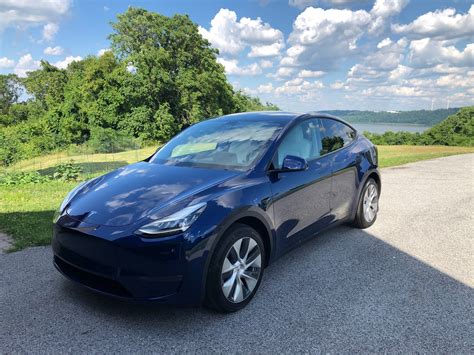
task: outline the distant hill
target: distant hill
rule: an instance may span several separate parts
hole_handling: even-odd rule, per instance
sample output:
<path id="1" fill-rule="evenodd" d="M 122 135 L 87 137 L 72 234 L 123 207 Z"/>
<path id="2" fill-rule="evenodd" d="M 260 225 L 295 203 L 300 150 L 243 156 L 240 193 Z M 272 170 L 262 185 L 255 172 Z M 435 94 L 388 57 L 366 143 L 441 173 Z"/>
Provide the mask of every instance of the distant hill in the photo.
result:
<path id="1" fill-rule="evenodd" d="M 368 111 L 346 110 L 338 110 L 320 111 L 326 113 L 340 117 L 351 123 L 389 123 L 412 124 L 417 124 L 429 126 L 432 126 L 442 121 L 451 115 L 455 114 L 460 108 L 451 108 L 449 109 L 425 110 L 403 111 L 398 112 L 394 111 Z"/>
<path id="2" fill-rule="evenodd" d="M 455 114 L 451 115 L 442 121 L 423 133 L 395 132 L 388 131 L 383 134 L 376 134 L 365 132 L 364 133 L 372 142 L 378 145 L 437 145 L 460 146 L 474 146 L 474 106 L 460 108 Z"/>

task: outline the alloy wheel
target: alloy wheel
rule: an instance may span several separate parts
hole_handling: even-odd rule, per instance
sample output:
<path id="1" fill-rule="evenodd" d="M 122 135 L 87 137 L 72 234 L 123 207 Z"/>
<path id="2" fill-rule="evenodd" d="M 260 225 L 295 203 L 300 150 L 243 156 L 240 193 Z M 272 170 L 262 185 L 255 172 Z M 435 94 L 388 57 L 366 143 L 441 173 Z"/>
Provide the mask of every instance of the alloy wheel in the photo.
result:
<path id="1" fill-rule="evenodd" d="M 374 184 L 370 184 L 366 190 L 364 195 L 363 204 L 363 209 L 364 217 L 368 223 L 373 221 L 378 211 L 378 194 L 376 186 Z"/>
<path id="2" fill-rule="evenodd" d="M 250 295 L 257 285 L 260 277 L 262 257 L 260 248 L 255 240 L 249 237 L 244 237 L 237 240 L 229 249 L 224 260 L 221 273 L 221 283 L 222 291 L 227 300 L 233 303 L 239 303 L 245 300 Z"/>

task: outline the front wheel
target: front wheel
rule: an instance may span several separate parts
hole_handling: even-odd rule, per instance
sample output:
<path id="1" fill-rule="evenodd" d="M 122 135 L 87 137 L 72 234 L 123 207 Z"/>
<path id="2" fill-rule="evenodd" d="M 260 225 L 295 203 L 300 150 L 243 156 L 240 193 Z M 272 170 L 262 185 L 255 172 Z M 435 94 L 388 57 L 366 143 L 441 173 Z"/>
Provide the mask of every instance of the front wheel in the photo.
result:
<path id="1" fill-rule="evenodd" d="M 354 222 L 354 226 L 363 229 L 367 228 L 374 224 L 377 218 L 377 214 L 379 209 L 378 195 L 379 197 L 378 189 L 378 185 L 374 179 L 370 178 L 366 183 L 362 191 L 356 215 Z"/>
<path id="2" fill-rule="evenodd" d="M 217 247 L 212 257 L 206 287 L 206 305 L 216 310 L 223 312 L 233 312 L 244 308 L 250 301 L 256 293 L 262 279 L 265 256 L 265 252 L 262 239 L 258 232 L 249 226 L 241 224 L 236 224 L 229 229 L 223 236 Z"/>

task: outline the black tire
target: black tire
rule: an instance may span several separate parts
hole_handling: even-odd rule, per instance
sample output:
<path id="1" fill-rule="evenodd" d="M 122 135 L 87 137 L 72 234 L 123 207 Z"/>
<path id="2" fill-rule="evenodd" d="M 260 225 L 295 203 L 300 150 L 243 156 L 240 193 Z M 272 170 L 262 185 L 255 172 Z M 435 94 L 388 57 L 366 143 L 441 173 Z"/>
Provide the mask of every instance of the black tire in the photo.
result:
<path id="1" fill-rule="evenodd" d="M 238 311 L 246 306 L 254 296 L 258 289 L 262 279 L 265 263 L 265 253 L 264 244 L 261 236 L 256 230 L 249 226 L 244 224 L 236 223 L 229 228 L 222 237 L 213 253 L 208 272 L 206 287 L 205 305 L 217 311 L 225 313 Z M 250 293 L 248 285 L 243 282 L 247 294 L 243 300 L 239 302 L 231 302 L 224 293 L 223 288 L 223 283 L 227 274 L 222 272 L 224 263 L 235 243 L 243 238 L 245 239 L 241 244 L 247 243 L 247 248 L 252 250 L 256 256 L 259 251 L 261 259 L 257 282 L 253 281 L 253 289 Z M 257 250 L 255 246 L 249 248 L 250 242 L 246 238 L 252 238 L 260 250 Z M 229 292 L 229 298 L 235 289 L 235 284 Z M 243 287 L 242 289 L 243 294 L 245 294 Z M 245 248 L 241 246 L 241 251 Z M 249 249 L 248 254 L 251 255 Z M 229 271 L 232 275 L 233 271 Z"/>
<path id="2" fill-rule="evenodd" d="M 378 210 L 378 202 L 379 188 L 377 182 L 372 178 L 368 179 L 363 188 L 360 196 L 356 215 L 354 220 L 353 225 L 358 228 L 363 229 L 367 228 L 374 224 L 377 218 Z M 364 196 L 366 195 L 367 191 L 373 185 L 377 194 L 376 196 L 377 202 L 376 204 L 377 206 L 375 210 L 375 215 L 373 219 L 369 220 L 364 212 Z"/>

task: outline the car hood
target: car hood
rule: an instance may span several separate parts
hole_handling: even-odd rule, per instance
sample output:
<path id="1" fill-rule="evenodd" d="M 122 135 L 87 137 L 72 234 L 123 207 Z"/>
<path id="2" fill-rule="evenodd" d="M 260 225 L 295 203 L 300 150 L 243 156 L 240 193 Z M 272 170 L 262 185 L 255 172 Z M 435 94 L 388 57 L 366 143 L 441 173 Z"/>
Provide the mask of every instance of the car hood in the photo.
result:
<path id="1" fill-rule="evenodd" d="M 212 187 L 242 173 L 234 171 L 163 165 L 144 162 L 140 162 L 117 170 L 101 177 L 84 186 L 74 197 L 67 206 L 67 214 L 74 218 L 91 224 L 111 226 L 123 226 L 131 224 L 148 215 L 152 211 Z"/>

